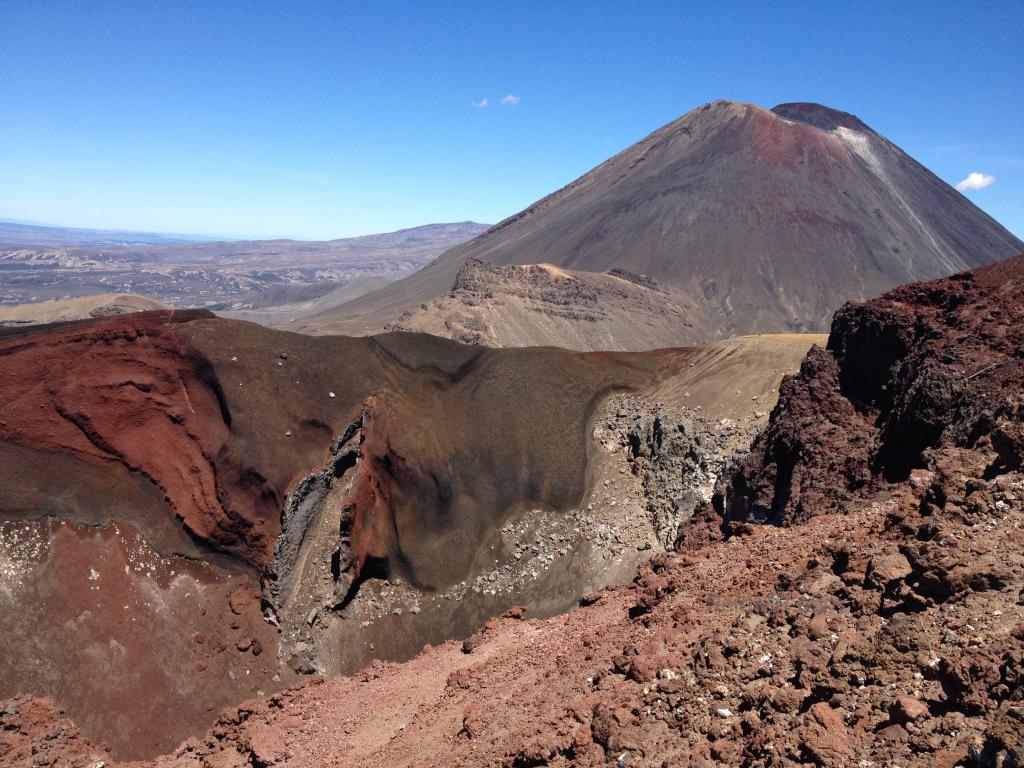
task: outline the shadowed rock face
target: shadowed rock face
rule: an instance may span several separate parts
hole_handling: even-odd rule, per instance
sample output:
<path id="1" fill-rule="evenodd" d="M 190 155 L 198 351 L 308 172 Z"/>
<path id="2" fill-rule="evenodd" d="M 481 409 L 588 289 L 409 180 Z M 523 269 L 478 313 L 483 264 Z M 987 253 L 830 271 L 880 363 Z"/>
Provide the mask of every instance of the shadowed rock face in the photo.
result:
<path id="1" fill-rule="evenodd" d="M 854 116 L 814 104 L 783 104 L 771 111 L 749 104 L 720 101 L 702 106 L 663 127 L 571 183 L 467 243 L 451 249 L 423 270 L 382 290 L 306 321 L 300 329 L 315 332 L 371 332 L 451 290 L 460 267 L 471 258 L 499 265 L 549 263 L 565 269 L 601 273 L 618 268 L 654 278 L 687 313 L 691 326 L 679 324 L 675 345 L 746 333 L 826 330 L 833 312 L 846 300 L 865 300 L 902 283 L 940 277 L 1020 253 L 1024 245 L 959 193 Z"/>
<path id="2" fill-rule="evenodd" d="M 194 313 L 159 312 L 2 337 L 0 344 L 6 375 L 0 396 L 4 418 L 0 428 L 0 450 L 26 464 L 30 453 L 42 468 L 55 456 L 66 484 L 67 474 L 109 472 L 144 510 L 154 507 L 152 488 L 195 541 L 229 554 L 259 570 L 267 565 L 280 531 L 280 514 L 292 483 L 325 463 L 334 440 L 362 413 L 360 493 L 368 500 L 352 531 L 360 557 L 388 558 L 414 582 L 437 587 L 460 575 L 483 531 L 500 522 L 492 517 L 522 504 L 562 508 L 581 498 L 586 482 L 586 426 L 597 400 L 612 389 L 640 386 L 653 377 L 659 358 L 622 355 L 581 355 L 558 350 L 474 350 L 430 337 L 396 334 L 373 338 L 308 338 Z M 4 472 L 5 498 L 18 500 L 20 514 L 37 503 L 39 514 L 70 514 L 41 489 L 45 481 Z"/>
<path id="3" fill-rule="evenodd" d="M 874 134 L 872 130 L 858 118 L 852 114 L 814 103 L 802 102 L 779 104 L 771 110 L 775 114 L 792 121 L 805 123 L 826 131 L 832 131 L 841 127 L 867 134 Z"/>
<path id="4" fill-rule="evenodd" d="M 939 450 L 960 448 L 992 452 L 988 473 L 1020 470 L 1024 456 L 1024 377 L 1024 260 L 1023 256 L 945 279 L 903 286 L 865 304 L 847 304 L 836 315 L 826 349 L 812 349 L 798 375 L 784 378 L 768 430 L 761 435 L 724 497 L 729 517 L 739 521 L 752 515 L 787 524 L 845 507 L 890 483 L 906 480 L 914 469 L 934 468 Z"/>

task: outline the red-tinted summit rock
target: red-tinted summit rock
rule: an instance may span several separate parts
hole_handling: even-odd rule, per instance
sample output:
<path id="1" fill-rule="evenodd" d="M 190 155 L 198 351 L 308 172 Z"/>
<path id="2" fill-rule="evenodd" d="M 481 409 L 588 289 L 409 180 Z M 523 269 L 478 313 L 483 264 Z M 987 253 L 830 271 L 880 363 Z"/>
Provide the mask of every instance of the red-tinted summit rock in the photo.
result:
<path id="1" fill-rule="evenodd" d="M 875 133 L 856 116 L 849 113 L 812 102 L 791 102 L 775 106 L 771 111 L 775 114 L 792 121 L 805 123 L 826 131 L 831 131 L 841 127 L 866 133 Z"/>

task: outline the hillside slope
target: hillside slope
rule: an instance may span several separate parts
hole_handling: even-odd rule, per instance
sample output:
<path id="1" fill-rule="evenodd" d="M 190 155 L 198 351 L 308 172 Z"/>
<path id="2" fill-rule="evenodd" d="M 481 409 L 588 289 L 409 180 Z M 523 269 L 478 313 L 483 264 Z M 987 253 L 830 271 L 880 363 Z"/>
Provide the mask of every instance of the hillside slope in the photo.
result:
<path id="1" fill-rule="evenodd" d="M 141 296 L 123 294 L 100 294 L 71 299 L 32 303 L 10 306 L 0 306 L 0 327 L 7 327 L 89 319 L 142 311 L 149 311 L 170 308 L 161 302 Z"/>
<path id="2" fill-rule="evenodd" d="M 472 258 L 460 268 L 450 293 L 403 314 L 387 329 L 428 333 L 468 343 L 499 347 L 542 345 L 581 350 L 621 349 L 640 350 L 677 345 L 691 323 L 692 311 L 680 306 L 652 280 L 619 270 L 608 273 L 569 271 L 552 265 L 496 266 Z"/>

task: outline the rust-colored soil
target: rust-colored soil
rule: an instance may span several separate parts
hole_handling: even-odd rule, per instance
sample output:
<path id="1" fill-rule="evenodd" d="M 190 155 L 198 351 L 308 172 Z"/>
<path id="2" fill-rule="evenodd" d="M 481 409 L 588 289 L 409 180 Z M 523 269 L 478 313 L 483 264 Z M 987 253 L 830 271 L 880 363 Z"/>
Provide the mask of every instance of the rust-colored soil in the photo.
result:
<path id="1" fill-rule="evenodd" d="M 80 727 L 101 739 L 121 757 L 148 756 L 171 749 L 184 738 L 207 727 L 214 713 L 237 701 L 277 690 L 293 678 L 289 670 L 280 668 L 276 657 L 277 633 L 260 615 L 258 594 L 245 576 L 232 576 L 205 562 L 159 556 L 136 530 L 122 522 L 89 529 L 50 518 L 39 522 L 0 522 L 0 633 L 6 640 L 0 693 L 51 692 Z"/>
<path id="2" fill-rule="evenodd" d="M 996 556 L 1001 546 L 1019 547 L 1024 481 L 1013 473 L 992 486 L 988 503 L 970 520 L 913 511 L 921 497 L 940 487 L 951 493 L 964 482 L 920 477 L 911 501 L 885 498 L 846 515 L 824 514 L 793 528 L 756 527 L 729 540 L 695 544 L 676 555 L 655 559 L 634 585 L 587 597 L 588 606 L 546 621 L 494 620 L 471 642 L 429 648 L 407 664 L 375 664 L 353 677 L 318 681 L 228 711 L 204 739 L 192 739 L 156 766 L 284 765 L 505 766 L 529 765 L 632 766 L 818 765 L 991 765 L 998 754 L 1019 754 L 1021 726 L 1017 717 L 1024 614 L 1016 599 L 1024 580 L 1021 559 Z M 941 536 L 927 545 L 915 533 L 922 526 L 939 526 Z M 930 586 L 935 578 L 949 590 L 940 599 Z"/>
<path id="3" fill-rule="evenodd" d="M 633 584 L 586 595 L 577 611 L 535 620 L 516 609 L 464 641 L 428 647 L 406 664 L 373 662 L 354 675 L 313 681 L 227 709 L 204 737 L 191 739 L 148 764 L 166 766 L 625 766 L 1013 766 L 1024 762 L 1024 471 L 1024 386 L 1018 372 L 1024 348 L 1024 257 L 984 270 L 903 288 L 838 313 L 826 349 L 812 348 L 799 374 L 784 379 L 767 427 L 744 462 L 720 484 L 715 499 L 679 531 L 679 551 L 653 556 Z M 322 360 L 324 344 L 367 354 L 353 368 L 378 376 L 373 398 L 349 396 L 323 422 L 337 426 L 357 403 L 362 442 L 351 480 L 357 492 L 348 553 L 369 568 L 385 560 L 411 585 L 445 584 L 471 569 L 481 517 L 468 500 L 484 498 L 504 531 L 517 499 L 574 507 L 589 489 L 588 456 L 551 435 L 585 435 L 600 396 L 618 386 L 685 394 L 689 363 L 735 369 L 727 354 L 663 351 L 646 355 L 575 355 L 554 350 L 474 350 L 420 337 L 398 335 L 369 340 L 310 340 Z M 306 405 L 273 377 L 253 375 L 276 360 L 302 360 L 311 398 L 336 371 L 316 364 L 293 335 L 263 336 L 264 346 L 242 346 L 246 327 L 194 317 L 171 332 L 208 362 L 225 394 L 235 466 L 269 467 L 274 447 L 235 436 L 272 424 L 281 429 Z M 22 698 L 0 703 L 11 736 L 0 736 L 12 765 L 36 765 L 37 754 L 87 765 L 97 752 L 43 702 Z M 621 414 L 639 413 L 627 434 L 639 437 L 631 468 L 657 480 L 668 425 L 684 434 L 694 423 L 660 414 L 648 425 L 643 408 L 621 401 Z M 107 599 L 89 591 L 113 573 L 96 568 L 78 588 L 76 604 Z M 447 414 L 446 431 L 425 429 L 434 414 Z M 603 419 L 600 434 L 610 435 L 618 412 Z M 274 395 L 282 407 L 271 415 L 264 406 Z M 469 458 L 451 452 L 454 445 L 472 446 Z M 128 587 L 117 587 L 117 601 L 132 599 Z M 514 420 L 493 407 L 516 405 Z M 485 493 L 484 477 L 502 485 Z M 174 360 L 194 360 L 173 347 Z"/>

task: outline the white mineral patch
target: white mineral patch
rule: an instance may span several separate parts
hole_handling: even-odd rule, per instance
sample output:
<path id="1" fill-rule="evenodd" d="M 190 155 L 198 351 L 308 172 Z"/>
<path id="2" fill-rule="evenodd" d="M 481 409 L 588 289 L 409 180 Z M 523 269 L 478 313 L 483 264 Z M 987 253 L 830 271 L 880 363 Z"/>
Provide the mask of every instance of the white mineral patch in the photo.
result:
<path id="1" fill-rule="evenodd" d="M 45 555 L 46 549 L 43 534 L 38 525 L 13 522 L 0 522 L 0 595 L 12 598 L 19 589 L 23 587 L 33 568 L 41 562 Z"/>

